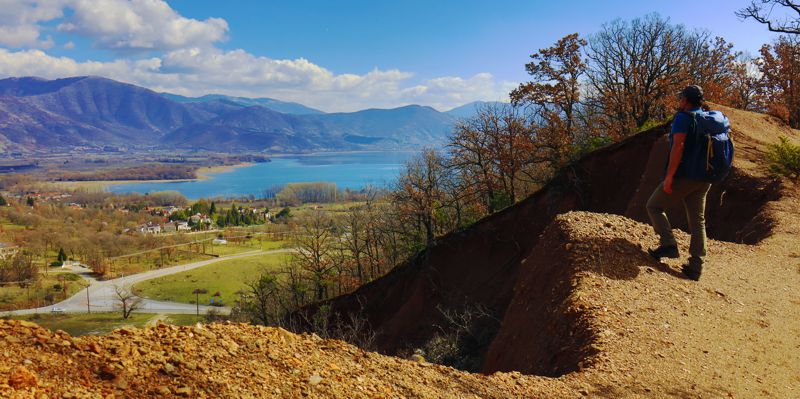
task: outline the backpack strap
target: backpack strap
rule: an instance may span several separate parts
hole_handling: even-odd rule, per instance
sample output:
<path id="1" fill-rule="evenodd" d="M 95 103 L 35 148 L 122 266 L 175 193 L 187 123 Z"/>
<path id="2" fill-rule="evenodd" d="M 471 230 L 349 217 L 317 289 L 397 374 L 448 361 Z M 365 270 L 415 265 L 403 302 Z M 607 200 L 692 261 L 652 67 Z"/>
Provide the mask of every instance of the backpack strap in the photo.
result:
<path id="1" fill-rule="evenodd" d="M 700 135 L 698 129 L 697 116 L 697 112 L 683 111 L 679 112 L 686 114 L 691 120 L 689 129 L 692 134 L 692 138 L 695 144 L 695 145 L 700 144 L 701 140 Z M 712 138 L 710 134 L 704 134 L 706 137 L 706 151 L 705 168 L 708 173 L 712 168 L 711 161 L 714 155 L 713 147 Z M 687 136 L 689 133 L 687 131 Z"/>

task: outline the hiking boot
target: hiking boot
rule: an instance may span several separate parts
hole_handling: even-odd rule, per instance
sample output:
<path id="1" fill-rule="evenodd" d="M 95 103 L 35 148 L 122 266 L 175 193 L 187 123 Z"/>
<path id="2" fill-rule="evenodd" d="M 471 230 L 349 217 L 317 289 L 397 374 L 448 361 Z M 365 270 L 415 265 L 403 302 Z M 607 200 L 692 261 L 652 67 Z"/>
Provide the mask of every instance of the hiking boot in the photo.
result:
<path id="1" fill-rule="evenodd" d="M 679 258 L 679 252 L 677 246 L 673 245 L 667 246 L 662 245 L 657 248 L 648 250 L 649 255 L 655 260 L 659 261 L 663 258 Z"/>
<path id="2" fill-rule="evenodd" d="M 682 267 L 682 271 L 686 277 L 694 281 L 698 281 L 701 275 L 702 271 L 703 263 L 702 259 L 695 257 L 690 257 L 688 263 Z"/>

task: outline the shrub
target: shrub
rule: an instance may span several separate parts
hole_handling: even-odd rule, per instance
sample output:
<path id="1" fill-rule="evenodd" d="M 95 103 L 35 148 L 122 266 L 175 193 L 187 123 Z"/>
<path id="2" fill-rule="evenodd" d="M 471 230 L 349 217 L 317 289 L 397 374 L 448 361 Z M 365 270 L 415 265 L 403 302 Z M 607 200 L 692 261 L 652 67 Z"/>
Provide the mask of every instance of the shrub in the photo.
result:
<path id="1" fill-rule="evenodd" d="M 786 176 L 795 179 L 800 179 L 800 145 L 791 142 L 785 137 L 781 137 L 779 143 L 769 145 L 766 157 L 768 170 L 773 174 Z"/>

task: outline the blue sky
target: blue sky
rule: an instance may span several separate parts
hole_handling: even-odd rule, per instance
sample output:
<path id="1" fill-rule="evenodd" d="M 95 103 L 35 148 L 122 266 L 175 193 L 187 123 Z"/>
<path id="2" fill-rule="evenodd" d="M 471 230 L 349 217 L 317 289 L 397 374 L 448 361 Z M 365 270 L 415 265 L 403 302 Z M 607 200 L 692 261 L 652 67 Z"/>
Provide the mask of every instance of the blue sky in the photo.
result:
<path id="1" fill-rule="evenodd" d="M 509 89 L 525 79 L 524 66 L 529 54 L 574 31 L 587 36 L 615 18 L 632 19 L 654 11 L 688 27 L 706 29 L 734 43 L 737 49 L 756 54 L 760 46 L 776 37 L 757 22 L 739 20 L 733 13 L 750 0 L 674 1 L 462 1 L 355 1 L 294 1 L 112 0 L 0 0 L 0 76 L 34 74 L 52 78 L 80 74 L 97 74 L 161 90 L 193 95 L 215 92 L 238 95 L 270 97 L 301 102 L 329 111 L 347 111 L 369 107 L 389 107 L 418 103 L 444 109 L 473 100 L 502 100 Z"/>

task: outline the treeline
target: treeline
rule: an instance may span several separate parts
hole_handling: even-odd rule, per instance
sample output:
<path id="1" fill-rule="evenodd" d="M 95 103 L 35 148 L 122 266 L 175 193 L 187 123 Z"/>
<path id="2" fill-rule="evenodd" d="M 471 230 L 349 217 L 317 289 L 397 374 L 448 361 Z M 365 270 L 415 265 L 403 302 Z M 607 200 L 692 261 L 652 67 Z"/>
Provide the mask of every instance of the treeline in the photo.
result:
<path id="1" fill-rule="evenodd" d="M 285 185 L 275 196 L 277 203 L 290 206 L 298 206 L 305 203 L 329 203 L 336 202 L 339 196 L 336 184 L 324 182 L 312 182 L 310 183 L 290 183 Z"/>
<path id="2" fill-rule="evenodd" d="M 68 171 L 50 172 L 49 175 L 56 181 L 102 181 L 125 180 L 161 180 L 196 179 L 196 167 L 170 164 L 147 164 L 145 165 L 119 168 L 94 170 L 90 172 L 74 172 Z"/>
<path id="3" fill-rule="evenodd" d="M 223 211 L 216 215 L 216 223 L 220 228 L 235 226 L 247 226 L 266 223 L 266 219 L 263 212 L 258 212 L 254 209 L 241 207 L 237 207 L 236 204 L 232 204 L 231 207 Z M 215 211 L 212 215 L 216 213 Z"/>
<path id="4" fill-rule="evenodd" d="M 289 225 L 292 229 L 290 246 L 294 255 L 280 270 L 268 270 L 249 283 L 247 291 L 241 292 L 232 312 L 232 318 L 268 325 L 283 325 L 289 313 L 309 304 L 349 292 L 360 286 L 381 276 L 422 248 L 414 233 L 398 214 L 399 209 L 383 198 L 352 207 L 348 211 L 332 213 L 321 211 L 315 211 L 293 218 Z"/>
<path id="5" fill-rule="evenodd" d="M 21 287 L 26 287 L 38 280 L 39 274 L 31 255 L 24 253 L 20 253 L 10 258 L 0 260 L 0 283 L 9 284 L 16 284 Z"/>

